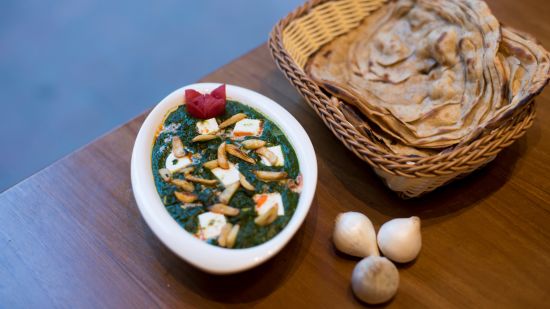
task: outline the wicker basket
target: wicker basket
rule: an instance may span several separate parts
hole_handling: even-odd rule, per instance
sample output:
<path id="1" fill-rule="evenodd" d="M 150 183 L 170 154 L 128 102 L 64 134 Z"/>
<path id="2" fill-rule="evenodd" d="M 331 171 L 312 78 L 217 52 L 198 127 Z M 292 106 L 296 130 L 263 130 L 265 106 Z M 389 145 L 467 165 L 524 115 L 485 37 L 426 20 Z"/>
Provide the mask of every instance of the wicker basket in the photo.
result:
<path id="1" fill-rule="evenodd" d="M 360 133 L 354 126 L 349 123 L 327 94 L 320 89 L 304 72 L 304 67 L 309 57 L 326 43 L 358 26 L 364 18 L 385 4 L 388 0 L 310 0 L 287 16 L 276 25 L 270 34 L 269 45 L 274 60 L 287 78 L 297 89 L 328 127 L 343 144 L 360 158 L 368 163 L 383 180 L 390 189 L 396 192 L 402 197 L 416 197 L 433 190 L 455 179 L 466 175 L 492 161 L 500 151 L 522 136 L 532 124 L 535 116 L 535 105 L 532 101 L 522 107 L 511 117 L 505 121 L 497 128 L 486 132 L 469 144 L 462 145 L 442 154 L 419 158 L 396 155 L 387 151 L 379 142 Z"/>

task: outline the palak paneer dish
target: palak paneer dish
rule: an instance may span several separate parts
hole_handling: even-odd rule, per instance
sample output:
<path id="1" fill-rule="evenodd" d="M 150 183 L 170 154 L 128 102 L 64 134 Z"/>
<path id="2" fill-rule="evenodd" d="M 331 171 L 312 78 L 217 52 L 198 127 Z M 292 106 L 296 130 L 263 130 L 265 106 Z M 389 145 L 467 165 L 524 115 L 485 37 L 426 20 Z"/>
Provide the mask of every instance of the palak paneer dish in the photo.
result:
<path id="1" fill-rule="evenodd" d="M 168 113 L 156 134 L 152 155 L 152 169 L 157 190 L 168 212 L 183 228 L 196 237 L 210 244 L 227 248 L 246 248 L 262 244 L 277 235 L 289 222 L 296 209 L 302 186 L 302 179 L 296 154 L 285 135 L 276 124 L 254 109 L 236 101 L 225 99 L 225 84 L 208 94 L 202 94 L 193 90 L 185 90 L 185 103 Z"/>

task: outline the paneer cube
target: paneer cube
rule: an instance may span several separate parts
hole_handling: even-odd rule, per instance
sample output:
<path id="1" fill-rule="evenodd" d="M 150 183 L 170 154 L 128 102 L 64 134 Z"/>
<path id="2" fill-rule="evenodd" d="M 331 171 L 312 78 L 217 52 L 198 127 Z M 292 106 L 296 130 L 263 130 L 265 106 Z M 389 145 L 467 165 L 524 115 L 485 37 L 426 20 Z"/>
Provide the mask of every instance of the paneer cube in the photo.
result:
<path id="1" fill-rule="evenodd" d="M 278 204 L 278 215 L 283 217 L 284 213 L 284 206 L 281 195 L 280 193 L 267 193 L 263 194 L 257 194 L 253 196 L 253 200 L 254 200 L 256 204 L 255 209 L 258 215 L 260 215 L 266 212 L 277 204 Z"/>
<path id="2" fill-rule="evenodd" d="M 255 119 L 244 119 L 237 122 L 234 127 L 232 134 L 233 138 L 240 138 L 248 136 L 261 136 L 263 129 L 263 125 L 261 120 Z"/>
<path id="3" fill-rule="evenodd" d="M 276 155 L 278 159 L 274 166 L 284 166 L 284 157 L 281 146 L 280 145 L 276 145 L 278 146 L 267 147 L 267 149 Z M 264 157 L 262 156 L 261 162 L 265 165 L 268 166 L 272 166 L 270 162 Z"/>
<path id="4" fill-rule="evenodd" d="M 210 118 L 210 119 L 198 121 L 196 124 L 197 130 L 198 133 L 202 135 L 203 134 L 214 134 L 219 131 L 218 123 L 217 122 L 215 118 Z"/>
<path id="5" fill-rule="evenodd" d="M 174 156 L 174 155 L 171 151 L 170 153 L 166 159 L 165 166 L 171 173 L 175 173 L 184 168 L 192 164 L 192 160 L 190 156 L 191 155 L 187 155 L 182 158 L 178 158 Z"/>
<path id="6" fill-rule="evenodd" d="M 226 224 L 226 219 L 224 215 L 211 212 L 206 212 L 198 216 L 199 222 L 199 229 L 197 233 L 197 237 L 201 239 L 205 240 L 217 237 L 220 235 L 222 227 Z"/>
<path id="7" fill-rule="evenodd" d="M 227 187 L 227 186 L 239 181 L 240 177 L 240 173 L 238 169 L 238 165 L 235 165 L 231 163 L 229 163 L 229 169 L 224 169 L 220 167 L 215 168 L 211 170 L 214 175 L 218 178 L 223 185 Z"/>

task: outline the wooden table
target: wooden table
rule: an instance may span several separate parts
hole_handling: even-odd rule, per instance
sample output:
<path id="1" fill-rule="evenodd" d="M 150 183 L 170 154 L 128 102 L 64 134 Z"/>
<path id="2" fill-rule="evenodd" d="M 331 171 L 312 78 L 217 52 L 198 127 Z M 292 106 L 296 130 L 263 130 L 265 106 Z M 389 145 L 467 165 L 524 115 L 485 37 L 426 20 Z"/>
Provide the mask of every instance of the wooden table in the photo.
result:
<path id="1" fill-rule="evenodd" d="M 550 91 L 544 92 L 538 100 L 538 119 L 525 137 L 500 154 L 493 163 L 473 175 L 420 199 L 403 201 L 385 188 L 370 168 L 340 144 L 275 67 L 265 45 L 260 47 L 206 77 L 202 81 L 225 82 L 251 88 L 281 103 L 300 121 L 310 136 L 318 155 L 319 179 L 316 197 L 304 225 L 280 254 L 261 266 L 240 274 L 228 276 L 211 276 L 195 269 L 175 256 L 159 242 L 141 218 L 132 194 L 130 179 L 130 154 L 136 134 L 144 118 L 144 114 L 31 177 L 0 195 L 0 307 L 173 307 L 187 305 L 196 307 L 238 305 L 310 307 L 362 306 L 353 296 L 349 283 L 352 270 L 358 260 L 341 255 L 334 250 L 330 238 L 334 218 L 341 212 L 353 210 L 367 214 L 377 227 L 391 218 L 418 215 L 423 219 L 423 250 L 416 262 L 400 266 L 401 286 L 390 307 L 544 307 L 550 302 L 550 146 Z M 494 0 L 489 2 L 497 16 L 505 23 L 532 33 L 546 46 L 550 47 L 549 6 L 545 0 Z"/>

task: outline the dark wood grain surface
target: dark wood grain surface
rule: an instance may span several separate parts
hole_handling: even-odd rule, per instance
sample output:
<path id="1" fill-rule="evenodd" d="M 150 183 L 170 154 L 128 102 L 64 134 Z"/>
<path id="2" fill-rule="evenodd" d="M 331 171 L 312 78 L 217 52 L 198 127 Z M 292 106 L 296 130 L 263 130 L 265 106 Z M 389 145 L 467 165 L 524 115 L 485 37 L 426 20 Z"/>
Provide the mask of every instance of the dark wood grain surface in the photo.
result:
<path id="1" fill-rule="evenodd" d="M 274 65 L 265 46 L 260 47 L 206 77 L 202 81 L 231 83 L 258 91 L 283 105 L 300 121 L 312 139 L 317 155 L 319 170 L 317 193 L 305 223 L 288 245 L 270 261 L 250 271 L 230 276 L 212 276 L 197 270 L 178 258 L 159 242 L 141 218 L 132 194 L 130 179 L 130 155 L 135 137 L 145 115 L 139 117 L 31 177 L 0 195 L 0 308 L 27 307 L 176 307 L 184 305 L 196 307 L 218 307 L 227 305 L 273 307 L 358 307 L 363 305 L 354 298 L 349 285 L 352 270 L 358 260 L 336 253 L 329 238 L 337 213 L 353 210 L 367 213 L 377 228 L 390 218 L 417 215 L 423 219 L 423 250 L 414 263 L 399 266 L 401 282 L 397 296 L 387 306 L 392 307 L 547 307 L 550 302 L 550 123 L 550 91 L 544 91 L 538 100 L 538 118 L 526 136 L 501 153 L 495 161 L 480 171 L 421 199 L 403 201 L 385 188 L 369 167 L 344 148 L 307 106 Z M 493 12 L 506 24 L 534 34 L 546 47 L 550 47 L 550 6 L 546 0 L 489 0 Z"/>

